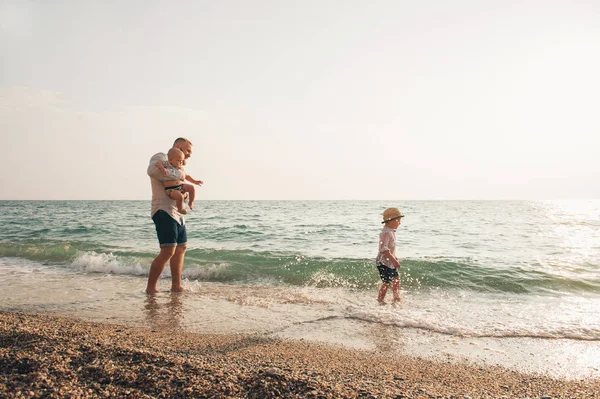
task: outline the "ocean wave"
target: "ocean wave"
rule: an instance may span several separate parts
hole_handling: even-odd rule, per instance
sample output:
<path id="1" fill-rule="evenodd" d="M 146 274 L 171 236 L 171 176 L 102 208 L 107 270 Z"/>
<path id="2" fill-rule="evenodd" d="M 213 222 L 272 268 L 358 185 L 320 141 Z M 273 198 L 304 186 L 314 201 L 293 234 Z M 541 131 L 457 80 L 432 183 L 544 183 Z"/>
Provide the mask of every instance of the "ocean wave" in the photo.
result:
<path id="1" fill-rule="evenodd" d="M 83 272 L 95 273 L 133 275 L 146 275 L 148 270 L 146 266 L 143 265 L 141 261 L 136 261 L 130 257 L 125 262 L 111 253 L 107 254 L 91 252 L 85 252 L 77 255 L 70 264 L 70 267 Z"/>
<path id="2" fill-rule="evenodd" d="M 184 275 L 193 280 L 231 282 L 256 282 L 267 281 L 296 286 L 335 287 L 364 290 L 371 289 L 380 283 L 373 259 L 331 258 L 308 256 L 296 253 L 252 250 L 228 249 L 191 248 L 186 253 Z M 435 289 L 486 292 L 504 292 L 516 294 L 600 293 L 600 274 L 597 266 L 591 265 L 581 269 L 574 269 L 569 273 L 553 273 L 552 269 L 542 268 L 537 264 L 520 264 L 512 267 L 494 266 L 493 262 L 467 258 L 438 258 L 402 259 L 401 279 L 403 289 L 412 290 Z M 36 239 L 17 243 L 0 242 L 0 257 L 21 258 L 74 269 L 79 272 L 141 275 L 146 274 L 152 261 L 156 255 L 155 251 L 123 248 L 87 241 L 68 241 Z"/>

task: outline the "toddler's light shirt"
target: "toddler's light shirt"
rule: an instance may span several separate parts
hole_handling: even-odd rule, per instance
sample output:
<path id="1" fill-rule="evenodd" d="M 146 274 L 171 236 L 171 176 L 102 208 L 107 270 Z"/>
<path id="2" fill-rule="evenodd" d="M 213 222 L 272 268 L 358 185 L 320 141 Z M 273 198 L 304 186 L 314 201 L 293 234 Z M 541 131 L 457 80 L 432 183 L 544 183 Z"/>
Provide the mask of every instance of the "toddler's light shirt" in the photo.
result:
<path id="1" fill-rule="evenodd" d="M 378 255 L 376 261 L 390 268 L 395 268 L 392 262 L 388 257 L 384 255 L 384 252 L 388 250 L 396 258 L 395 248 L 396 250 L 396 239 L 395 230 L 386 226 L 384 226 L 380 234 L 379 246 L 379 250 Z"/>

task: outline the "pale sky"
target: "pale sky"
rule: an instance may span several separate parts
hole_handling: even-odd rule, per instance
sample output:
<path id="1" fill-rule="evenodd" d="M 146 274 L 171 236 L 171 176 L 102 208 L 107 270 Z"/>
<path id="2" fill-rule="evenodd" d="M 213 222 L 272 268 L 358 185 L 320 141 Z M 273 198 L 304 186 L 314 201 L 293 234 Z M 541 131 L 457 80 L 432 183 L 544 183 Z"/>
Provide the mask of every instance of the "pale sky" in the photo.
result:
<path id="1" fill-rule="evenodd" d="M 145 167 L 155 152 L 166 152 L 179 135 L 194 142 L 194 153 L 185 171 L 206 183 L 199 191 L 199 199 L 531 199 L 600 198 L 600 2 L 596 0 L 467 0 L 445 1 L 312 0 L 128 1 L 30 1 L 0 0 L 0 147 L 4 155 L 4 173 L 0 173 L 0 199 L 150 199 L 150 186 Z"/>

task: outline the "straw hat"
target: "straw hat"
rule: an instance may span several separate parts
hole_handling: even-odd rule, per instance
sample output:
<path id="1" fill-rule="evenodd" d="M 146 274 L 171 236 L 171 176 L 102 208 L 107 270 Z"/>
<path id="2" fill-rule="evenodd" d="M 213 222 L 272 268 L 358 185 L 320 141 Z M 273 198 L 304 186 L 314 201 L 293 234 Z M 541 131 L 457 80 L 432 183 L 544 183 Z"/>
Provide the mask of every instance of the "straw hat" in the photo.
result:
<path id="1" fill-rule="evenodd" d="M 398 208 L 387 208 L 383 213 L 383 219 L 382 223 L 384 223 L 392 220 L 395 219 L 404 217 L 404 216 L 400 211 Z"/>

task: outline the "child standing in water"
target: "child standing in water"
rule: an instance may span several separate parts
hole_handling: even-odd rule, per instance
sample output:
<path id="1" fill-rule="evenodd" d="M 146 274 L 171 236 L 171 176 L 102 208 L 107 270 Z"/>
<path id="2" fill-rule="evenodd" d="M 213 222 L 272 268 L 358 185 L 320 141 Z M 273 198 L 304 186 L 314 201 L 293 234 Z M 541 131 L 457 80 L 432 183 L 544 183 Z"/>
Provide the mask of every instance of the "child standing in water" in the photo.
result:
<path id="1" fill-rule="evenodd" d="M 384 300 L 390 284 L 392 285 L 393 299 L 394 303 L 400 301 L 400 279 L 398 270 L 401 266 L 396 256 L 395 250 L 396 248 L 396 230 L 401 223 L 401 218 L 404 216 L 398 208 L 387 208 L 383 213 L 383 223 L 385 224 L 380 234 L 378 256 L 377 254 L 376 263 L 382 282 L 378 294 L 378 300 L 380 304 L 386 303 Z"/>

